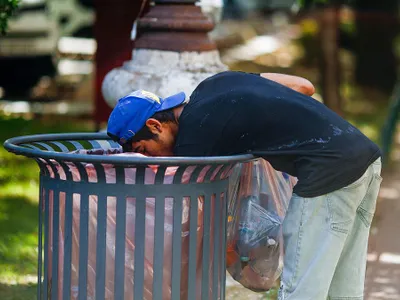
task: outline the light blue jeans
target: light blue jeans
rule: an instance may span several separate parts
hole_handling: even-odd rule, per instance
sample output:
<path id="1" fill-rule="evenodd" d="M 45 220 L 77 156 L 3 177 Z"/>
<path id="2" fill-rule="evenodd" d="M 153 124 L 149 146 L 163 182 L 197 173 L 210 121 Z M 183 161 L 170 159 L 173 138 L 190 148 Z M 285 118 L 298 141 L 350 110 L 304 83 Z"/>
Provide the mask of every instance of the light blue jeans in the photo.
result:
<path id="1" fill-rule="evenodd" d="M 363 176 L 349 186 L 325 195 L 313 198 L 304 198 L 293 194 L 283 226 L 285 254 L 283 273 L 281 279 L 281 286 L 278 298 L 282 300 L 359 300 L 363 298 L 369 231 L 374 214 L 379 190 L 382 179 L 380 175 L 381 171 L 381 160 L 377 159 L 368 169 Z"/>

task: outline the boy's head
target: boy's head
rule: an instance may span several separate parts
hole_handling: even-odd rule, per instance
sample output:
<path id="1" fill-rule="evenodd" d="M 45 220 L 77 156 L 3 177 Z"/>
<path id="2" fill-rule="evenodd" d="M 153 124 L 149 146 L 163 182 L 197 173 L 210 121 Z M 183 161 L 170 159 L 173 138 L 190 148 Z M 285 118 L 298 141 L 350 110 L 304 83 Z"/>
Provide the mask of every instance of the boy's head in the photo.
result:
<path id="1" fill-rule="evenodd" d="M 122 98 L 118 101 L 109 118 L 107 130 L 108 135 L 122 146 L 125 152 L 136 152 L 151 156 L 172 156 L 175 142 L 175 138 L 178 131 L 178 119 L 181 111 L 180 107 L 184 104 L 186 97 L 184 93 L 180 93 L 167 98 L 163 99 L 147 91 L 138 90 Z"/>

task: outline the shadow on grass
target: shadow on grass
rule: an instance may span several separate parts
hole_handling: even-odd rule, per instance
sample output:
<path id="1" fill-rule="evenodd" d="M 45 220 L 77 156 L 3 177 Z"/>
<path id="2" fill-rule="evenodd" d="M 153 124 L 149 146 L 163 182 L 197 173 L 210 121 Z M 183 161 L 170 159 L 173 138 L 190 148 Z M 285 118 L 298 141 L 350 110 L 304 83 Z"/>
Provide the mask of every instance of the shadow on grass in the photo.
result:
<path id="1" fill-rule="evenodd" d="M 0 284 L 0 299 L 5 300 L 31 300 L 36 299 L 37 285 L 38 284 L 20 284 L 12 285 Z"/>
<path id="2" fill-rule="evenodd" d="M 32 201 L 25 197 L 15 196 L 7 196 L 1 199 L 0 204 L 0 277 L 6 278 L 15 275 L 19 275 L 36 274 L 37 266 L 38 221 L 38 207 Z"/>

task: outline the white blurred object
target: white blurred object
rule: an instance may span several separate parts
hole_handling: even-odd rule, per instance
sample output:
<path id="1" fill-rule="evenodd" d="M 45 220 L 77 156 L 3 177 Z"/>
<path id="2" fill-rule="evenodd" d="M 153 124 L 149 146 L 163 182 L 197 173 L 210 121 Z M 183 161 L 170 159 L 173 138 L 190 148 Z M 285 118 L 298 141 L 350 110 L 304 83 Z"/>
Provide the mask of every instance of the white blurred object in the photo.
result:
<path id="1" fill-rule="evenodd" d="M 133 27 L 131 33 L 131 39 L 133 42 L 136 38 L 137 36 L 137 20 L 136 20 L 133 25 Z"/>
<path id="2" fill-rule="evenodd" d="M 94 10 L 83 6 L 77 0 L 54 0 L 50 1 L 42 0 L 21 0 L 19 5 L 21 9 L 14 17 L 9 20 L 7 35 L 1 38 L 0 47 L 0 56 L 5 56 L 14 57 L 18 56 L 33 57 L 47 55 L 52 56 L 55 52 L 57 48 L 58 38 L 65 36 L 71 36 L 82 27 L 94 25 Z M 67 19 L 67 23 L 62 21 L 63 17 Z M 23 8 L 30 8 L 24 11 Z"/>
<path id="3" fill-rule="evenodd" d="M 171 51 L 152 50 L 144 49 L 134 49 L 131 61 L 127 61 L 120 67 L 114 69 L 108 73 L 104 79 L 102 86 L 102 93 L 107 103 L 112 109 L 120 98 L 138 89 L 146 89 L 162 97 L 166 97 L 170 95 L 183 91 L 186 95 L 190 95 L 199 83 L 205 79 L 217 73 L 227 70 L 227 67 L 221 63 L 218 50 L 201 52 L 184 52 L 180 53 Z"/>
<path id="4" fill-rule="evenodd" d="M 84 38 L 68 37 L 61 37 L 58 42 L 58 50 L 63 53 L 74 54 L 79 54 L 94 55 L 96 51 L 97 47 L 97 44 L 95 39 Z"/>
<path id="5" fill-rule="evenodd" d="M 21 6 L 25 7 L 27 6 L 40 4 L 45 3 L 45 0 L 21 0 L 19 4 Z"/>
<path id="6" fill-rule="evenodd" d="M 201 6 L 208 6 L 219 7 L 223 7 L 224 5 L 224 4 L 223 0 L 200 0 L 199 2 Z"/>
<path id="7" fill-rule="evenodd" d="M 79 1 L 73 0 L 52 0 L 48 1 L 48 5 L 49 13 L 52 19 L 58 21 L 58 26 L 59 36 L 72 36 L 74 32 L 78 31 L 81 27 L 90 26 L 94 24 L 95 13 L 93 9 L 81 5 Z M 68 17 L 68 22 L 63 23 L 59 21 L 64 17 Z"/>
<path id="8" fill-rule="evenodd" d="M 3 105 L 0 106 L 2 109 L 3 113 L 4 113 L 7 115 L 14 113 L 27 113 L 31 112 L 31 108 L 29 104 L 29 103 L 22 101 L 14 101 L 12 102 L 8 102 Z"/>
<path id="9" fill-rule="evenodd" d="M 26 101 L 14 101 L 0 100 L 0 109 L 5 115 L 18 114 L 27 114 L 32 113 L 42 115 L 46 115 L 63 114 L 71 116 L 82 116 L 92 114 L 93 110 L 93 106 L 92 103 L 82 101 L 73 103 L 67 100 L 63 100 L 56 102 L 43 103 L 39 102 L 34 103 Z"/>
<path id="10" fill-rule="evenodd" d="M 259 36 L 252 38 L 242 45 L 239 45 L 229 50 L 225 53 L 224 62 L 228 64 L 238 61 L 251 61 L 261 55 L 272 53 L 276 51 L 283 46 L 282 42 L 277 38 L 273 36 L 263 35 L 265 36 Z"/>
<path id="11" fill-rule="evenodd" d="M 221 21 L 223 9 L 224 5 L 223 0 L 200 0 L 200 1 L 196 3 L 201 7 L 204 14 L 211 19 L 214 23 L 215 24 L 219 23 Z"/>
<path id="12" fill-rule="evenodd" d="M 66 59 L 61 59 L 57 67 L 59 75 L 67 75 L 82 74 L 87 75 L 92 73 L 94 68 L 92 62 L 88 61 L 78 61 Z"/>
<path id="13" fill-rule="evenodd" d="M 51 55 L 55 50 L 58 36 L 57 33 L 57 24 L 49 16 L 44 5 L 40 5 L 37 9 L 31 11 L 29 10 L 21 12 L 9 20 L 7 35 L 1 37 L 0 48 L 0 56 L 13 57 L 17 56 L 32 57 L 43 55 Z M 28 7 L 33 6 L 33 4 L 29 5 L 22 1 L 21 7 Z"/>

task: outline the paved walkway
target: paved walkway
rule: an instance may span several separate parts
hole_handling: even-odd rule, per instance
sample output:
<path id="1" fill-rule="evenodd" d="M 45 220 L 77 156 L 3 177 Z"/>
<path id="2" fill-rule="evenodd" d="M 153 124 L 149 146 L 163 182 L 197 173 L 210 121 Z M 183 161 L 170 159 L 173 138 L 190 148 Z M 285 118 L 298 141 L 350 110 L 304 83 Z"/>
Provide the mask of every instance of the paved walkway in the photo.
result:
<path id="1" fill-rule="evenodd" d="M 400 161 L 391 166 L 391 170 L 383 174 L 384 179 L 381 190 L 380 197 L 380 202 L 378 203 L 376 215 L 376 226 L 372 231 L 369 251 L 366 286 L 365 300 L 381 300 L 400 299 Z"/>

